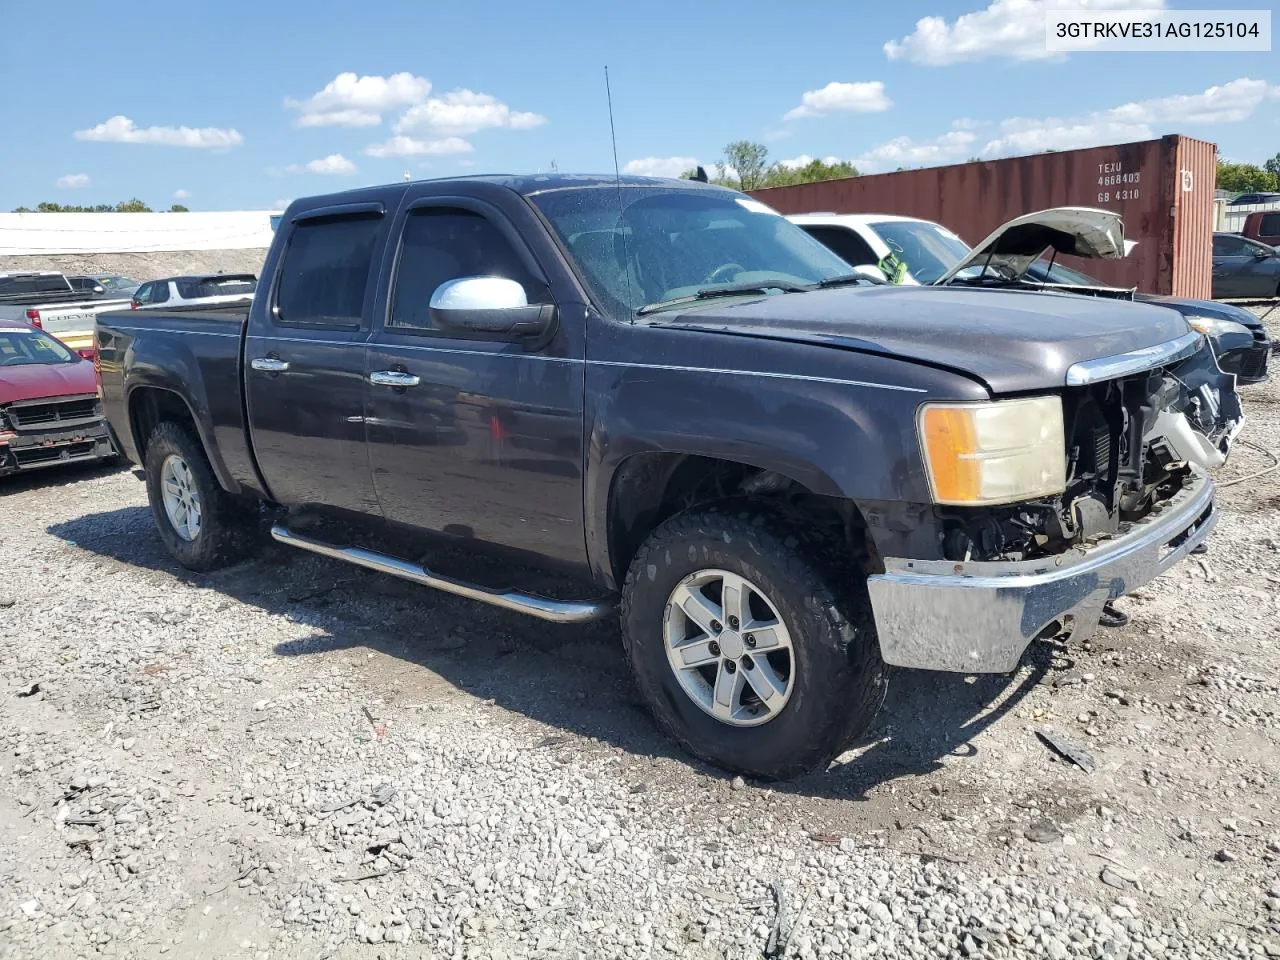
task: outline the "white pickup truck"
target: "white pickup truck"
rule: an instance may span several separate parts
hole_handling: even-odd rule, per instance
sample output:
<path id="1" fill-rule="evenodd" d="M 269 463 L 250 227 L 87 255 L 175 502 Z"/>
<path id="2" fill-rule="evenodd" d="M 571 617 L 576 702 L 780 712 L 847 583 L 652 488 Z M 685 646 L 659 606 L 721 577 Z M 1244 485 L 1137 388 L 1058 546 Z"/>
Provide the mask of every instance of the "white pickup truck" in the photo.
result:
<path id="1" fill-rule="evenodd" d="M 75 290 L 63 274 L 51 271 L 25 271 L 21 272 L 0 272 L 0 319 L 24 321 L 44 330 L 75 350 L 91 349 L 94 325 L 97 314 L 105 311 L 126 308 L 131 304 L 129 298 L 106 298 L 96 295 L 91 291 Z"/>

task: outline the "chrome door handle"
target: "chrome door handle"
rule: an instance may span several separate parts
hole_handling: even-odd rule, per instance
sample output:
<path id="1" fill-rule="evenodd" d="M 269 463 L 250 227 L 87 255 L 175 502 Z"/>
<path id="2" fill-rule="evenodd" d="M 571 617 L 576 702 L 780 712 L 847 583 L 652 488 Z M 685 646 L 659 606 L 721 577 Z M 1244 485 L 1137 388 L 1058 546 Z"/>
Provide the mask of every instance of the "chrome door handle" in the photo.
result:
<path id="1" fill-rule="evenodd" d="M 273 357 L 252 358 L 251 365 L 252 369 L 264 372 L 277 373 L 287 371 L 289 367 L 289 363 Z"/>
<path id="2" fill-rule="evenodd" d="M 369 374 L 368 379 L 371 384 L 403 388 L 417 386 L 420 382 L 420 377 L 401 371 L 376 371 Z"/>

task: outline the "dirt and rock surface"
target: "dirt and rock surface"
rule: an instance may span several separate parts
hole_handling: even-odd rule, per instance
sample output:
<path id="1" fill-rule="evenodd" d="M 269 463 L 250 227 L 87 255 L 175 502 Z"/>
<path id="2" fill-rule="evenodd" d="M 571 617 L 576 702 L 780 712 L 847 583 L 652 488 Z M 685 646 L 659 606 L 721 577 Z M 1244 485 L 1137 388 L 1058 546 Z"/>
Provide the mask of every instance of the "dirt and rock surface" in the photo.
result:
<path id="1" fill-rule="evenodd" d="M 265 260 L 266 248 L 258 249 L 182 251 L 134 253 L 95 253 L 28 256 L 0 256 L 0 271 L 49 270 L 58 271 L 70 276 L 108 273 L 128 276 L 141 282 L 168 276 L 211 273 L 259 273 Z"/>
<path id="2" fill-rule="evenodd" d="M 0 958 L 138 957 L 304 958 L 834 957 L 1262 958 L 1280 956 L 1280 471 L 1221 489 L 1222 519 L 1211 546 L 1124 602 L 1131 624 L 1068 647 L 1035 646 L 1015 675 L 977 678 L 899 671 L 874 730 L 828 771 L 771 786 L 729 778 L 676 752 L 654 729 L 628 680 L 614 627 L 553 627 L 276 546 L 230 570 L 197 577 L 171 563 L 154 531 L 141 482 L 125 470 L 69 472 L 0 486 Z M 1268 450 L 1280 448 L 1280 382 L 1243 390 L 1250 420 L 1243 438 Z M 1239 445 L 1219 480 L 1246 477 L 1272 462 L 1259 450 Z M 1047 747 L 1044 733 L 1084 754 L 1085 770 Z"/>

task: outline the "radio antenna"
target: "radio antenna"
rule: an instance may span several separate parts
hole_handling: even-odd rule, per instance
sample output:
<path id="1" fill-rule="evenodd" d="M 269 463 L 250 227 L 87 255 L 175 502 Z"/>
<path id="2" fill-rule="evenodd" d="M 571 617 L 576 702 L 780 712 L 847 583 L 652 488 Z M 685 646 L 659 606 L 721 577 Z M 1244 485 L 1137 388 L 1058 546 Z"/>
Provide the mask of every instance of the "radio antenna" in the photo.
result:
<path id="1" fill-rule="evenodd" d="M 611 136 L 613 158 L 615 167 L 615 175 L 619 188 L 621 183 L 616 142 L 616 135 L 612 105 L 611 90 L 607 65 L 604 65 L 604 71 Z"/>
<path id="2" fill-rule="evenodd" d="M 616 193 L 619 211 L 619 219 L 614 241 L 621 240 L 623 253 L 623 274 L 627 291 L 628 309 L 634 310 L 638 305 L 634 303 L 630 280 L 631 272 L 630 256 L 623 221 L 625 208 L 622 197 L 622 186 L 618 158 L 611 92 L 607 65 L 604 65 L 604 72 L 615 174 Z"/>

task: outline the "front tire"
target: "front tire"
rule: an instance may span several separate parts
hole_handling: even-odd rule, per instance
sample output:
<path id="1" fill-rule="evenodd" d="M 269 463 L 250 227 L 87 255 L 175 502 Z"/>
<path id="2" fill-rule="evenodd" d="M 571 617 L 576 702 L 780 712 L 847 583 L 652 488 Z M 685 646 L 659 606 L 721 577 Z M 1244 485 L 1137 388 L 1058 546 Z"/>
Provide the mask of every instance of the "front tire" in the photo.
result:
<path id="1" fill-rule="evenodd" d="M 660 727 L 689 752 L 720 767 L 767 780 L 787 779 L 828 763 L 869 726 L 886 696 L 888 671 L 880 656 L 864 582 L 837 548 L 799 519 L 742 500 L 693 510 L 670 519 L 650 535 L 631 564 L 622 593 L 623 642 L 636 681 Z"/>
<path id="2" fill-rule="evenodd" d="M 183 425 L 173 422 L 161 422 L 153 431 L 146 447 L 145 468 L 148 497 L 159 533 L 171 555 L 188 570 L 204 572 L 224 567 L 245 557 L 258 546 L 261 532 L 256 502 L 246 502 L 225 491 L 217 481 L 200 441 Z"/>

